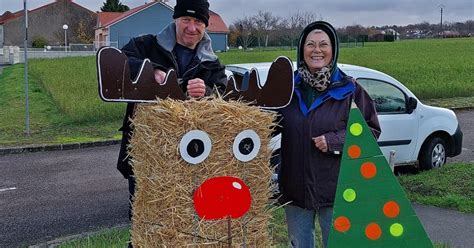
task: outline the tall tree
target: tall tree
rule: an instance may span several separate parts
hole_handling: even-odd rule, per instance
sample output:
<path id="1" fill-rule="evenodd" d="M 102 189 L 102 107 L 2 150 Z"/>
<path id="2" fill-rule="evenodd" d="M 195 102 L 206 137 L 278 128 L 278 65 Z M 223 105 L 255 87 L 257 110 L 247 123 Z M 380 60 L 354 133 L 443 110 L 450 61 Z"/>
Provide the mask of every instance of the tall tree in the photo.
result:
<path id="1" fill-rule="evenodd" d="M 130 9 L 128 6 L 121 3 L 120 0 L 106 0 L 106 2 L 104 2 L 102 8 L 101 6 L 101 11 L 106 12 L 124 12 L 129 10 Z"/>
<path id="2" fill-rule="evenodd" d="M 289 42 L 292 48 L 296 44 L 301 33 L 306 26 L 316 20 L 314 13 L 308 11 L 302 12 L 298 12 L 290 14 L 282 23 L 279 28 L 284 30 L 282 38 Z"/>
<path id="3" fill-rule="evenodd" d="M 255 25 L 252 17 L 245 17 L 235 20 L 233 24 L 236 29 L 236 31 L 238 35 L 238 40 L 245 50 L 252 44 L 255 39 Z"/>
<path id="4" fill-rule="evenodd" d="M 264 42 L 264 46 L 267 47 L 268 45 L 268 40 L 271 33 L 277 26 L 280 18 L 273 16 L 272 13 L 259 11 L 258 14 L 253 17 L 255 26 L 256 35 L 258 39 L 258 44 L 260 48 L 261 42 L 261 38 Z"/>

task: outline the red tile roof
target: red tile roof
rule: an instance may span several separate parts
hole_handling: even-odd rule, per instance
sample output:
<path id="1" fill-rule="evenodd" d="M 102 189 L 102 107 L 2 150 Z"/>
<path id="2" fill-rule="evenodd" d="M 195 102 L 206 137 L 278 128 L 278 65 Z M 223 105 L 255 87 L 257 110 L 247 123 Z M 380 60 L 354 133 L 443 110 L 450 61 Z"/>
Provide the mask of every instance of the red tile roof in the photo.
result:
<path id="1" fill-rule="evenodd" d="M 0 24 L 2 24 L 8 21 L 9 20 L 14 19 L 18 17 L 23 15 L 23 11 L 18 11 L 14 13 L 9 12 L 11 11 L 7 11 L 2 15 L 0 17 Z"/>
<path id="2" fill-rule="evenodd" d="M 173 11 L 173 8 L 165 3 L 159 2 L 151 2 L 153 3 L 148 3 L 137 7 L 130 10 L 122 13 L 106 12 L 99 12 L 98 15 L 99 26 L 97 28 L 107 27 L 123 20 L 130 16 L 135 14 L 143 10 L 156 4 L 161 4 Z M 208 29 L 207 27 L 208 32 L 217 33 L 228 33 L 229 29 L 228 28 L 221 17 L 216 13 L 210 10 L 210 17 L 209 24 Z"/>
<path id="3" fill-rule="evenodd" d="M 109 26 L 116 23 L 116 22 L 120 22 L 121 20 L 125 19 L 130 16 L 143 10 L 156 4 L 158 4 L 161 2 L 153 2 L 151 3 L 147 3 L 145 4 L 134 8 L 122 13 L 118 13 L 118 15 L 111 19 L 105 20 L 104 21 L 100 20 L 100 22 L 101 26 L 97 28 Z M 111 13 L 109 12 L 104 12 L 107 13 Z"/>
<path id="4" fill-rule="evenodd" d="M 227 26 L 221 17 L 216 13 L 212 11 L 210 11 L 210 15 L 209 24 L 208 29 L 207 27 L 208 32 L 221 33 L 229 33 L 229 30 Z"/>
<path id="5" fill-rule="evenodd" d="M 14 13 L 12 14 L 15 16 L 7 15 L 12 13 L 8 11 L 7 11 L 1 16 L 0 17 L 0 23 L 5 23 L 6 21 L 20 17 L 24 15 L 24 10 L 21 10 Z M 58 0 L 56 0 L 51 3 L 41 6 L 32 10 L 28 10 L 28 13 L 31 13 L 44 8 L 50 5 L 54 4 L 58 2 Z M 88 11 L 92 12 L 94 12 L 74 2 L 72 1 L 74 0 L 66 0 L 64 1 L 68 1 L 71 3 Z"/>
<path id="6" fill-rule="evenodd" d="M 98 12 L 98 26 L 96 27 L 102 27 L 106 25 L 103 25 L 109 23 L 123 14 L 124 13 L 118 12 Z"/>

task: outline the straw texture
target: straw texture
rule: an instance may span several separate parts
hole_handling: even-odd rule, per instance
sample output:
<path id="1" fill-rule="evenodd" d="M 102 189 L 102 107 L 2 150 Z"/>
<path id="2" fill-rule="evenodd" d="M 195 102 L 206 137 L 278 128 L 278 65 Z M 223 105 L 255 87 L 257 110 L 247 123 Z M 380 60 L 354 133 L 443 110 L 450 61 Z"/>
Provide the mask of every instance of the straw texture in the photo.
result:
<path id="1" fill-rule="evenodd" d="M 270 183 L 272 171 L 269 164 L 271 151 L 268 145 L 273 128 L 274 114 L 238 101 L 225 101 L 220 98 L 206 98 L 208 99 L 180 101 L 169 99 L 150 104 L 139 104 L 133 121 L 134 131 L 131 141 L 130 150 L 137 186 L 135 196 L 131 234 L 134 247 L 229 247 L 228 224 L 227 219 L 209 221 L 200 219 L 194 210 L 193 197 L 194 191 L 207 179 L 219 176 L 230 176 L 241 178 L 250 189 L 252 200 L 251 209 L 242 217 L 231 221 L 231 241 L 233 247 L 270 247 L 271 241 L 268 228 L 271 214 L 268 206 L 271 188 Z M 200 130 L 207 133 L 212 143 L 212 149 L 207 159 L 196 165 L 190 164 L 181 158 L 179 146 L 182 137 L 191 130 Z M 260 136 L 261 146 L 258 155 L 251 161 L 241 162 L 234 156 L 232 148 L 235 137 L 242 131 L 248 129 L 254 130 Z"/>

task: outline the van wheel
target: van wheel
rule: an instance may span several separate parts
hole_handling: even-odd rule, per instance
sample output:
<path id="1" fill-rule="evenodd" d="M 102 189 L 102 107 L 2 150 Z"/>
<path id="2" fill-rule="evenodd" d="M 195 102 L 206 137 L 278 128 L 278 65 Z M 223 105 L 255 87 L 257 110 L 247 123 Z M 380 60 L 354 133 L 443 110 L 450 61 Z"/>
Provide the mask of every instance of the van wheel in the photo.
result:
<path id="1" fill-rule="evenodd" d="M 421 169 L 426 170 L 437 168 L 441 168 L 446 162 L 447 155 L 446 148 L 446 142 L 442 138 L 438 137 L 433 137 L 429 140 L 422 146 L 419 157 L 419 164 Z"/>

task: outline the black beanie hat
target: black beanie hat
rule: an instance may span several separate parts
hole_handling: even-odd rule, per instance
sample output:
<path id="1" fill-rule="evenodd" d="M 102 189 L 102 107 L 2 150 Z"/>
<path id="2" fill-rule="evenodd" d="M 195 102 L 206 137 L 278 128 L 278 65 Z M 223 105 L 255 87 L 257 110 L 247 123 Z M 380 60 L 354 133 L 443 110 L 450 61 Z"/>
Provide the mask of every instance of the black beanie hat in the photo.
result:
<path id="1" fill-rule="evenodd" d="M 208 24 L 209 18 L 209 4 L 207 0 L 177 0 L 175 5 L 174 10 L 173 18 L 175 19 L 184 16 L 190 16 L 198 19 L 204 22 L 207 28 Z"/>

